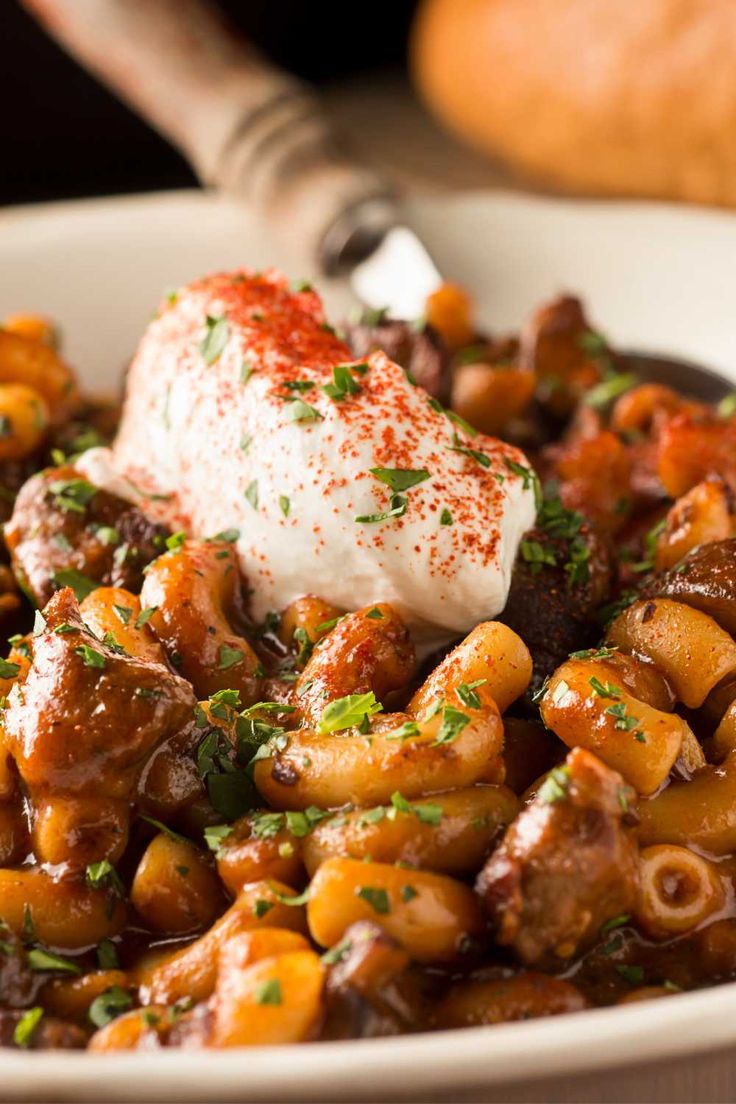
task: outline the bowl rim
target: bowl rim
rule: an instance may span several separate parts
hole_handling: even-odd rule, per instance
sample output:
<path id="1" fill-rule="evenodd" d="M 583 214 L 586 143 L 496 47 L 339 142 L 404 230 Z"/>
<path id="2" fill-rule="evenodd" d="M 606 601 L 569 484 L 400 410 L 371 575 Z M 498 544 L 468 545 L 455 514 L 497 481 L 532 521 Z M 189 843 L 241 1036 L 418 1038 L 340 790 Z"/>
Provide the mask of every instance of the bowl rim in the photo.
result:
<path id="1" fill-rule="evenodd" d="M 76 1052 L 0 1052 L 0 1098 L 95 1100 L 103 1087 L 106 1100 L 298 1099 L 308 1095 L 345 1097 L 353 1093 L 383 1094 L 446 1090 L 469 1084 L 509 1085 L 695 1055 L 732 1045 L 736 1029 L 736 981 L 708 988 L 649 1001 L 531 1021 L 380 1039 L 317 1043 L 287 1047 L 241 1049 L 216 1053 L 177 1050 L 98 1055 Z M 639 223 L 643 216 L 661 224 L 664 234 L 671 219 L 695 227 L 736 229 L 736 215 L 724 211 L 684 208 L 671 203 L 563 198 L 478 189 L 464 193 L 414 196 L 408 204 L 422 215 L 435 209 L 448 219 L 448 207 L 457 202 L 496 204 L 504 213 L 553 210 L 579 213 L 584 218 L 613 216 L 619 224 Z M 199 208 L 224 202 L 195 188 L 169 191 L 76 199 L 0 208 L 0 231 L 22 232 L 29 219 L 42 227 L 70 215 L 83 219 L 100 215 L 123 216 L 126 210 L 152 213 L 174 203 Z"/>

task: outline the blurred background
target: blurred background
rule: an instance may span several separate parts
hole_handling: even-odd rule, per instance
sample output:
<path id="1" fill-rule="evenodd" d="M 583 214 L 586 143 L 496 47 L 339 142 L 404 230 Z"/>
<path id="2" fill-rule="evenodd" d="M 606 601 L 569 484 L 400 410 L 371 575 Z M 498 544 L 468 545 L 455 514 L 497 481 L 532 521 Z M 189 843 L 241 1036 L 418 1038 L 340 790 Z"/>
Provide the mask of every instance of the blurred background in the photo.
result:
<path id="1" fill-rule="evenodd" d="M 396 173 L 403 182 L 427 187 L 471 188 L 500 185 L 594 195 L 662 198 L 736 206 L 736 2 L 732 0 L 375 0 L 365 9 L 333 0 L 218 0 L 217 7 L 276 64 L 319 85 L 330 113 L 361 154 Z M 4 142 L 0 162 L 0 203 L 186 186 L 195 181 L 183 158 L 61 50 L 18 0 L 0 0 L 0 39 L 4 47 L 0 78 Z M 25 0 L 52 21 L 74 11 L 101 12 L 110 0 Z M 148 12 L 162 0 L 146 0 Z M 107 46 L 114 60 L 114 39 Z"/>

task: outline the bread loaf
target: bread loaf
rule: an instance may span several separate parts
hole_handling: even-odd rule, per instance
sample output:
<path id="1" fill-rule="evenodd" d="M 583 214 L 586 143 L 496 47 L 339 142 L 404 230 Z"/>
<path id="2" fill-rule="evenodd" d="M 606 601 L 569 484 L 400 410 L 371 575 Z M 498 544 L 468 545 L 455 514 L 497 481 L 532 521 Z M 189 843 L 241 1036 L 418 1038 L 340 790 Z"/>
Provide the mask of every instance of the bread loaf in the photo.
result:
<path id="1" fill-rule="evenodd" d="M 434 112 L 457 133 L 478 148 L 503 158 L 514 169 L 554 187 L 579 193 L 669 198 L 736 206 L 736 0 L 423 0 L 413 31 L 412 60 L 417 86 Z"/>

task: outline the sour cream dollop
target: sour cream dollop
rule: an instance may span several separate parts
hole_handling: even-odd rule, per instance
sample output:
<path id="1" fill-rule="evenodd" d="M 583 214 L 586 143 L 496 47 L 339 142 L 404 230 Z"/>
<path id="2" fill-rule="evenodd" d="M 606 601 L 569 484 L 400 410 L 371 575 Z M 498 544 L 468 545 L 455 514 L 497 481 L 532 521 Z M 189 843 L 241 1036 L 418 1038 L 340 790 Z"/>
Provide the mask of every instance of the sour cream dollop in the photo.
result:
<path id="1" fill-rule="evenodd" d="M 410 624 L 421 650 L 441 643 L 503 610 L 520 539 L 535 521 L 535 497 L 530 465 L 520 450 L 460 425 L 380 351 L 359 364 L 326 323 L 320 299 L 311 289 L 293 292 L 280 274 L 239 272 L 212 276 L 192 284 L 164 304 L 144 335 L 130 370 L 120 431 L 112 450 L 91 450 L 77 464 L 92 482 L 139 501 L 148 514 L 194 536 L 210 537 L 226 530 L 238 530 L 237 548 L 256 619 L 310 592 L 342 609 L 353 609 L 378 601 L 391 602 Z"/>

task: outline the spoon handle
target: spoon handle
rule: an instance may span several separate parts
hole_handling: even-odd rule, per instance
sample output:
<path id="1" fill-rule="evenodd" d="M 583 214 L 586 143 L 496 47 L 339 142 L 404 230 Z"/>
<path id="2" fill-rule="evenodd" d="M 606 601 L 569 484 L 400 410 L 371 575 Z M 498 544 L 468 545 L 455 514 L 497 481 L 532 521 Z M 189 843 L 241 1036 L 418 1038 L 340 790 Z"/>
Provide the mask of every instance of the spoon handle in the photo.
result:
<path id="1" fill-rule="evenodd" d="M 327 272 L 336 271 L 349 239 L 354 241 L 355 229 L 382 232 L 392 220 L 391 188 L 378 174 L 348 159 L 334 138 L 316 95 L 310 86 L 270 65 L 261 54 L 234 31 L 206 0 L 40 0 L 23 0 L 25 5 L 66 49 L 184 153 L 202 183 L 248 204 L 267 217 L 287 236 L 294 250 Z"/>

